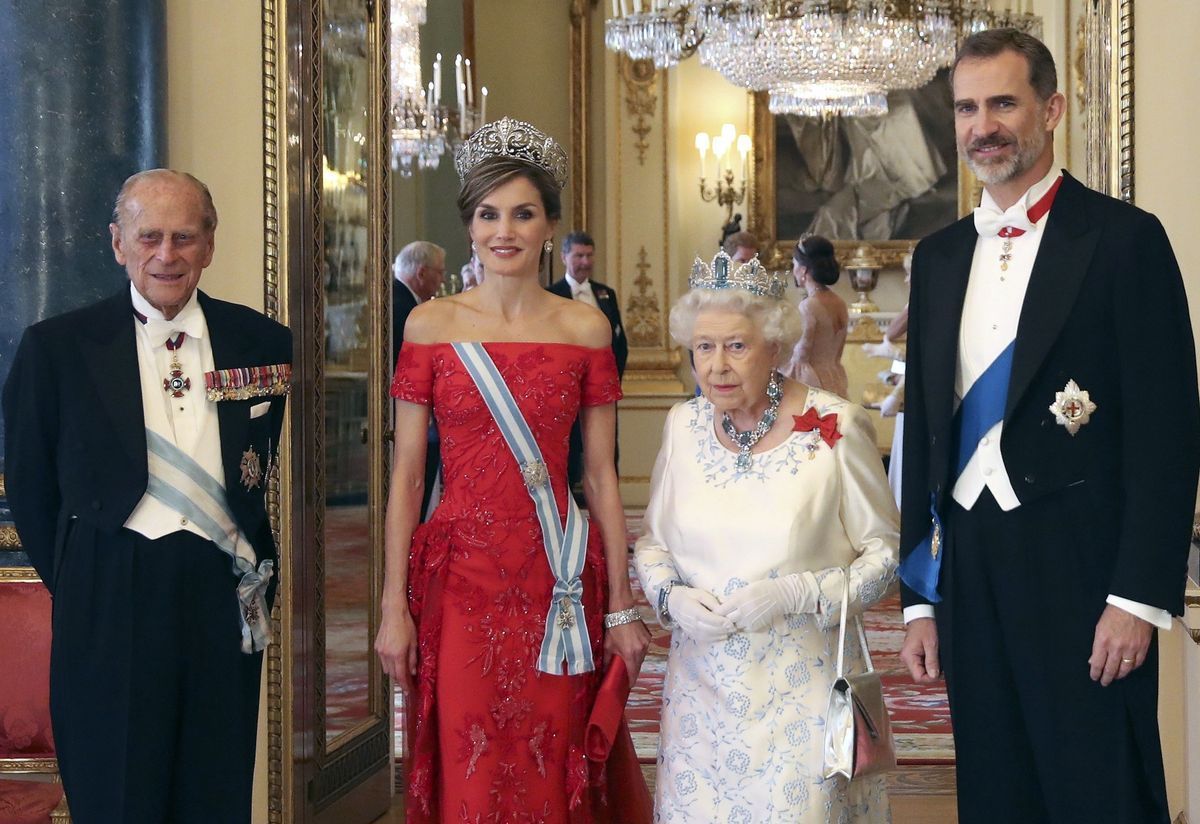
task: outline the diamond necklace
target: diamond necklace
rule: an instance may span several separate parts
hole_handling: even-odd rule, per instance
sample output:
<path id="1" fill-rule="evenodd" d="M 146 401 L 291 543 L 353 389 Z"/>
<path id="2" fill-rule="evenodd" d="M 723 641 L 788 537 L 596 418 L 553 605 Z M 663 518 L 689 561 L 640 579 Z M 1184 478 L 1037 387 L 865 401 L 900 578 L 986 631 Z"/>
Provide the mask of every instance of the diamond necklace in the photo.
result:
<path id="1" fill-rule="evenodd" d="M 782 395 L 781 375 L 773 370 L 766 391 L 769 402 L 768 407 L 755 428 L 742 433 L 736 429 L 728 413 L 723 413 L 722 426 L 724 431 L 739 449 L 736 464 L 738 471 L 747 471 L 752 463 L 751 450 L 766 434 L 770 430 L 777 418 Z"/>

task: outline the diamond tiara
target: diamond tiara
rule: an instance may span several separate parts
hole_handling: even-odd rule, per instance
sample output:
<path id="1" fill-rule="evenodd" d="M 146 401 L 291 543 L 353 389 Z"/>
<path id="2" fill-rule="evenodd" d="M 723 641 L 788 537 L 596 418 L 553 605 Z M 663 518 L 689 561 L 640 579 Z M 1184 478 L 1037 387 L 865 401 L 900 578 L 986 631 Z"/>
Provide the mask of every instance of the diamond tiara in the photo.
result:
<path id="1" fill-rule="evenodd" d="M 542 168 L 552 176 L 560 190 L 566 185 L 568 174 L 568 158 L 565 152 L 554 139 L 529 123 L 505 117 L 483 125 L 464 140 L 455 154 L 455 165 L 460 181 L 464 181 L 469 172 L 481 162 L 491 157 L 508 156 L 522 160 Z"/>
<path id="2" fill-rule="evenodd" d="M 766 269 L 756 255 L 749 261 L 741 264 L 734 268 L 734 262 L 724 250 L 720 250 L 709 265 L 696 256 L 688 282 L 689 288 L 714 290 L 729 289 L 739 289 L 758 296 L 767 297 L 778 300 L 784 297 L 786 290 L 786 283 L 782 277 Z"/>

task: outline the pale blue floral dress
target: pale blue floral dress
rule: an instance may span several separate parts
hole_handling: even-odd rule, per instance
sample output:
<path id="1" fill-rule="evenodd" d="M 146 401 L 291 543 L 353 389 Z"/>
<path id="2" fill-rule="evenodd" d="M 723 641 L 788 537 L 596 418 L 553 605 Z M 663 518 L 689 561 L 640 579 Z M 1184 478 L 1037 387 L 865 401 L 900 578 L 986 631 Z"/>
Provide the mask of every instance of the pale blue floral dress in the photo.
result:
<path id="1" fill-rule="evenodd" d="M 822 753 L 826 705 L 836 666 L 837 622 L 842 586 L 841 568 L 850 568 L 853 612 L 879 601 L 893 580 L 897 561 L 898 517 L 875 443 L 873 427 L 865 410 L 830 393 L 810 388 L 806 406 L 837 415 L 840 438 L 830 447 L 817 432 L 795 432 L 782 445 L 754 455 L 750 469 L 738 471 L 735 454 L 720 444 L 715 436 L 713 407 L 703 396 L 681 403 L 670 411 L 653 477 L 644 535 L 636 545 L 636 569 L 652 605 L 665 582 L 674 578 L 724 597 L 751 581 L 797 572 L 813 570 L 822 590 L 819 613 L 782 616 L 767 630 L 736 633 L 718 642 L 700 642 L 677 629 L 673 634 L 664 689 L 654 820 L 695 824 L 824 824 L 828 822 L 891 822 L 882 776 L 853 782 L 823 778 Z M 856 642 L 851 645 L 848 668 L 861 672 L 862 658 Z"/>

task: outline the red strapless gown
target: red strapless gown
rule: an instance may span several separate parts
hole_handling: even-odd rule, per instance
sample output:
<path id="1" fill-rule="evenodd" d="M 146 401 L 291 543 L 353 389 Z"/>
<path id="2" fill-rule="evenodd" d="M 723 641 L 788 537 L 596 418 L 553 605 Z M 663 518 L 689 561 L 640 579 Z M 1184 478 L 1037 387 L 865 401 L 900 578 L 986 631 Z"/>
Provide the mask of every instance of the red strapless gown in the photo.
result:
<path id="1" fill-rule="evenodd" d="M 554 580 L 546 557 L 539 523 L 513 456 L 464 366 L 449 344 L 420 345 L 405 343 L 399 356 L 391 392 L 398 399 L 432 406 L 441 441 L 444 494 L 430 521 L 415 530 L 409 563 L 409 601 L 418 629 L 420 659 L 416 695 L 410 706 L 407 810 L 408 822 L 480 822 L 546 824 L 607 821 L 604 771 L 585 759 L 581 743 L 600 673 L 573 676 L 543 674 L 535 669 Z M 612 351 L 565 344 L 504 342 L 485 344 L 538 442 L 549 471 L 561 518 L 565 514 L 568 433 L 581 405 L 611 404 L 622 396 Z M 597 671 L 603 663 L 602 620 L 607 588 L 602 542 L 593 524 L 583 573 L 585 614 Z"/>

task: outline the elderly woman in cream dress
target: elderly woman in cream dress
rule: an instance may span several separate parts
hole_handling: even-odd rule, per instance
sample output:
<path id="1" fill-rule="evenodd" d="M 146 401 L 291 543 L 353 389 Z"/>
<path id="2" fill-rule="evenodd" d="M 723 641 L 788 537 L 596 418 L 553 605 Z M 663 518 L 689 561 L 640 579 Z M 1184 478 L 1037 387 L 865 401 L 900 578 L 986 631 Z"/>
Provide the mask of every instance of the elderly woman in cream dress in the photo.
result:
<path id="1" fill-rule="evenodd" d="M 782 377 L 778 373 L 800 334 L 797 309 L 782 299 L 784 284 L 755 261 L 733 272 L 721 253 L 710 268 L 700 263 L 669 319 L 673 338 L 692 350 L 703 395 L 676 405 L 669 413 L 654 473 L 644 533 L 635 546 L 637 573 L 664 626 L 673 630 L 664 690 L 655 819 L 662 822 L 772 822 L 779 824 L 891 821 L 882 776 L 854 781 L 824 778 L 822 750 L 828 694 L 835 678 L 837 631 L 844 574 L 850 575 L 851 609 L 856 614 L 880 599 L 893 581 L 897 561 L 898 519 L 866 411 L 834 395 Z M 861 650 L 848 640 L 848 671 L 862 671 Z"/>

